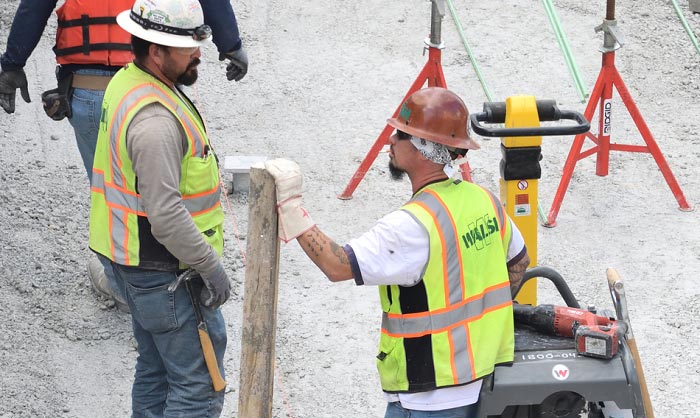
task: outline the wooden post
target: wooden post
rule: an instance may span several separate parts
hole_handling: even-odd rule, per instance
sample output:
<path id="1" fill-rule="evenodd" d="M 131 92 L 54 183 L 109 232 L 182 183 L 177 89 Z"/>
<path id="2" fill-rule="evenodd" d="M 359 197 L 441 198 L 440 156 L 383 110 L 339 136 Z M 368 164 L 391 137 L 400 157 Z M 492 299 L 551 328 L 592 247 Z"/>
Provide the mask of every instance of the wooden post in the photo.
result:
<path id="1" fill-rule="evenodd" d="M 247 258 L 245 274 L 244 303 L 242 334 L 238 416 L 242 418 L 272 418 L 276 320 L 278 291 L 279 251 L 280 247 L 277 232 L 276 191 L 273 177 L 263 168 L 251 167 L 250 173 L 249 210 L 247 242 Z"/>

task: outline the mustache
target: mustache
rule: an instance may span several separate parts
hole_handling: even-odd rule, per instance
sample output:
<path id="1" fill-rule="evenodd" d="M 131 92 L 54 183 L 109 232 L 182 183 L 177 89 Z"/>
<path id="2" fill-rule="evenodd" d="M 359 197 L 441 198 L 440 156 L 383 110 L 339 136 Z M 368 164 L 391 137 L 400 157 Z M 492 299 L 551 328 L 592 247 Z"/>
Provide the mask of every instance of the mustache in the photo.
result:
<path id="1" fill-rule="evenodd" d="M 198 58 L 194 58 L 188 66 L 187 69 L 193 68 L 197 66 L 201 63 L 201 60 Z"/>

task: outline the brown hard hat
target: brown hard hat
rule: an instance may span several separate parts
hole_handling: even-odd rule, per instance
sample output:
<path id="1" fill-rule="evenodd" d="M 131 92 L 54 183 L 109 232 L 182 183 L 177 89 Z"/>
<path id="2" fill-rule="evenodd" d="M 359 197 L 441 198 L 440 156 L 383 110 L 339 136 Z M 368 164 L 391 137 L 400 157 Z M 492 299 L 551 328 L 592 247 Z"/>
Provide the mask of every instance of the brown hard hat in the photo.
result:
<path id="1" fill-rule="evenodd" d="M 417 91 L 411 94 L 402 105 L 397 116 L 386 120 L 388 124 L 394 128 L 420 138 L 455 148 L 476 150 L 481 147 L 468 135 L 467 126 L 469 119 L 469 112 L 463 101 L 454 93 L 442 87 L 429 87 Z"/>

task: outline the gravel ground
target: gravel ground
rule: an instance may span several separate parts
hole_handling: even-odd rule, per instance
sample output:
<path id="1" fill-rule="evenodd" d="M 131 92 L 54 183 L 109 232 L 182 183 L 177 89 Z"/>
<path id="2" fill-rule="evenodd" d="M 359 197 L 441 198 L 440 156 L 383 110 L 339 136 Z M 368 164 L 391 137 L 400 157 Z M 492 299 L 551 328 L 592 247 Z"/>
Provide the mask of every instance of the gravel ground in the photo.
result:
<path id="1" fill-rule="evenodd" d="M 283 156 L 298 161 L 305 173 L 305 206 L 323 229 L 341 243 L 368 229 L 376 219 L 399 206 L 410 196 L 409 184 L 389 181 L 385 155 L 379 156 L 349 201 L 336 199 L 426 61 L 421 49 L 430 29 L 430 1 L 422 0 L 293 2 L 276 0 L 234 1 L 251 64 L 249 75 L 239 84 L 227 82 L 213 47 L 205 51 L 199 80 L 190 93 L 198 102 L 219 155 Z M 52 45 L 55 28 L 53 21 L 27 66 L 32 104 L 19 103 L 15 115 L 0 114 L 0 229 L 0 347 L 0 417 L 128 417 L 135 353 L 129 318 L 95 295 L 86 276 L 89 188 L 69 124 L 48 119 L 41 108 L 39 93 L 54 87 Z M 614 267 L 627 283 L 631 317 L 657 418 L 693 417 L 700 404 L 695 390 L 700 386 L 698 339 L 700 303 L 692 272 L 700 270 L 700 230 L 697 211 L 682 212 L 653 160 L 648 154 L 612 153 L 608 177 L 596 177 L 594 156 L 578 163 L 554 228 L 539 228 L 537 263 L 560 271 L 582 303 L 611 308 L 604 271 Z M 281 246 L 274 417 L 383 416 L 384 404 L 374 366 L 379 320 L 376 289 L 329 283 L 294 243 Z M 693 210 L 699 202 L 700 58 L 668 0 L 618 1 L 616 18 L 627 43 L 615 54 L 618 68 Z M 556 99 L 562 108 L 584 112 L 579 98 L 540 1 L 471 2 L 454 0 L 454 7 L 495 101 L 518 94 Z M 226 195 L 227 224 L 226 266 L 235 284 L 235 296 L 222 308 L 229 327 L 229 349 L 225 365 L 229 384 L 224 416 L 237 415 L 244 265 L 266 255 L 244 254 L 248 211 L 245 193 Z M 605 16 L 605 1 L 554 1 L 585 84 L 590 92 L 600 69 L 602 36 L 593 30 Z M 443 24 L 443 67 L 448 86 L 462 96 L 472 111 L 480 111 L 486 98 L 449 14 Z M 546 212 L 550 208 L 572 137 L 545 138 L 539 199 Z M 497 191 L 500 141 L 481 138 L 482 150 L 470 154 L 473 180 Z M 613 142 L 644 144 L 617 95 L 614 104 Z M 18 0 L 0 0 L 0 39 L 2 50 Z M 684 0 L 679 6 L 696 36 L 700 30 L 700 15 L 691 14 Z M 540 285 L 541 303 L 559 303 L 551 289 Z"/>

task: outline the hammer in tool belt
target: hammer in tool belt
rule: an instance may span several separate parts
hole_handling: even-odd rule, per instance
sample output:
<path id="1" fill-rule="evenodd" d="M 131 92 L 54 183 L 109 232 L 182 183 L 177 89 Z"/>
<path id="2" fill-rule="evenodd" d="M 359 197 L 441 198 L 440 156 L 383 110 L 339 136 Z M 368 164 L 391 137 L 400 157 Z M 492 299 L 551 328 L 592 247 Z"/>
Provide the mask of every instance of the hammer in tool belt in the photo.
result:
<path id="1" fill-rule="evenodd" d="M 199 337 L 206 365 L 211 378 L 214 390 L 218 392 L 224 389 L 227 384 L 221 375 L 213 347 L 208 331 L 206 323 L 203 318 L 199 300 L 199 293 L 195 291 L 195 287 L 191 279 L 200 277 L 198 273 L 193 269 L 188 269 L 177 277 L 176 281 L 168 287 L 168 291 L 175 291 L 180 284 L 184 282 L 187 288 L 194 310 Z"/>

